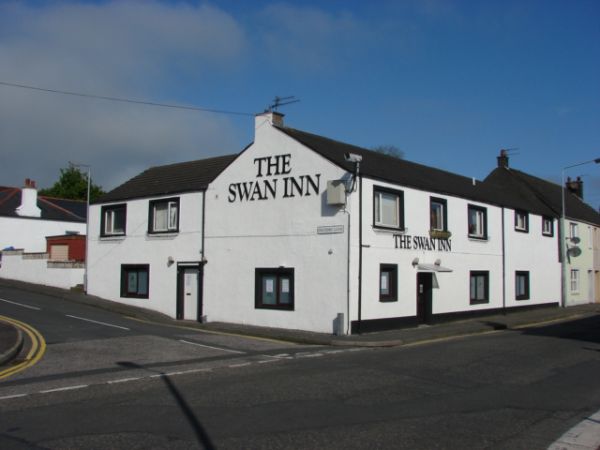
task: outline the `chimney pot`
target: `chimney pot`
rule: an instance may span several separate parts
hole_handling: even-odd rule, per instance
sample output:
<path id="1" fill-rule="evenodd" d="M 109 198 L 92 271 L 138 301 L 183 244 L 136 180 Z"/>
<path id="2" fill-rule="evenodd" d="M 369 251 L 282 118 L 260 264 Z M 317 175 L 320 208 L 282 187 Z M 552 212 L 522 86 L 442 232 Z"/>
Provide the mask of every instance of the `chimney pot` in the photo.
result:
<path id="1" fill-rule="evenodd" d="M 500 154 L 497 158 L 497 163 L 498 167 L 503 168 L 508 168 L 509 166 L 509 159 L 507 150 L 501 148 L 500 153 Z"/>

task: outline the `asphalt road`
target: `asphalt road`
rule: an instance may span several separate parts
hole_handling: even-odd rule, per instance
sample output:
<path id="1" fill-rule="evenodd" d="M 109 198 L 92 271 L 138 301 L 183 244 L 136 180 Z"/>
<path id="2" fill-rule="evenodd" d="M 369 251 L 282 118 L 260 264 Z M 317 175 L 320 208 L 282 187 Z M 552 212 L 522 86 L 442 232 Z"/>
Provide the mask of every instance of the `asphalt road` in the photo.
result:
<path id="1" fill-rule="evenodd" d="M 522 331 L 509 331 L 437 343 L 385 349 L 348 349 L 309 347 L 146 324 L 93 308 L 12 289 L 1 289 L 0 298 L 39 309 L 35 309 L 0 301 L 0 314 L 29 323 L 44 335 L 49 345 L 43 359 L 34 366 L 0 383 L 0 449 L 27 449 L 268 448 L 377 448 L 544 449 L 579 421 L 600 409 L 600 317 L 595 317 Z"/>

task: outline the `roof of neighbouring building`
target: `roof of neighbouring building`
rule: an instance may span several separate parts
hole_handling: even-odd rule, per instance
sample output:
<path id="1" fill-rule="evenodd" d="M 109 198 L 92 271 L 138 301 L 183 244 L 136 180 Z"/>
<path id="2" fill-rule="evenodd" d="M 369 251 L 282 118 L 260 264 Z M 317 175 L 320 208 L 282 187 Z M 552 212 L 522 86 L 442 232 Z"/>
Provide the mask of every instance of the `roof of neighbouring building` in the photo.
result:
<path id="1" fill-rule="evenodd" d="M 85 222 L 87 209 L 85 201 L 73 200 L 56 198 L 38 195 L 37 200 L 37 205 L 41 211 L 41 217 L 34 219 L 43 220 L 61 221 L 74 222 Z M 13 187 L 0 187 L 0 216 L 10 217 L 29 218 L 31 217 L 20 216 L 16 213 L 16 209 L 21 205 L 21 189 Z"/>
<path id="2" fill-rule="evenodd" d="M 135 177 L 129 180 L 97 199 L 94 203 L 105 203 L 130 199 L 168 195 L 178 193 L 200 191 L 205 190 L 208 186 L 237 156 L 237 154 L 209 158 L 201 160 L 151 167 Z"/>
<path id="3" fill-rule="evenodd" d="M 484 181 L 495 189 L 504 192 L 511 204 L 507 206 L 553 217 L 560 217 L 562 212 L 562 190 L 559 184 L 553 183 L 512 168 L 498 167 L 489 174 Z M 600 224 L 600 214 L 576 195 L 565 188 L 565 217 L 595 224 Z M 539 209 L 540 203 L 544 207 Z"/>

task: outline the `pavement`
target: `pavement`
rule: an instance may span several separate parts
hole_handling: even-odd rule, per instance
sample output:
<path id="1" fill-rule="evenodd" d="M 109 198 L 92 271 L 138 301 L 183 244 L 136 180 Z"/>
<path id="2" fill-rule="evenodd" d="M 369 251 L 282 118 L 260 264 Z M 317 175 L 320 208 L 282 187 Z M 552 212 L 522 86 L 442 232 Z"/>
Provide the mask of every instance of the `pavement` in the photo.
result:
<path id="1" fill-rule="evenodd" d="M 555 322 L 588 317 L 600 314 L 600 303 L 572 306 L 565 308 L 553 306 L 525 310 L 523 309 L 497 314 L 416 327 L 354 335 L 335 336 L 331 334 L 215 322 L 201 323 L 190 321 L 178 321 L 160 313 L 115 302 L 86 294 L 78 290 L 68 290 L 4 279 L 0 279 L 0 287 L 12 287 L 69 301 L 88 305 L 140 320 L 182 327 L 193 328 L 207 332 L 223 333 L 272 339 L 311 345 L 376 347 L 411 345 L 503 330 L 514 330 L 545 325 Z M 17 356 L 23 344 L 23 334 L 19 329 L 0 316 L 0 365 L 7 364 Z"/>

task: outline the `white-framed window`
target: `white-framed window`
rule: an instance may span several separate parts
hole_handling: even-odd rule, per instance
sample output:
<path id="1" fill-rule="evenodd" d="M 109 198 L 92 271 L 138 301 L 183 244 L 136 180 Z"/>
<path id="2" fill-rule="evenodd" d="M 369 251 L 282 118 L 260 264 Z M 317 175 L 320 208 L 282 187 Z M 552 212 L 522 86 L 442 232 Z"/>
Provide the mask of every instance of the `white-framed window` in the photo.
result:
<path id="1" fill-rule="evenodd" d="M 378 187 L 375 187 L 373 193 L 374 199 L 374 211 L 373 215 L 374 219 L 374 226 L 384 228 L 403 229 L 404 225 L 403 210 L 403 192 L 395 190 Z"/>
<path id="2" fill-rule="evenodd" d="M 569 237 L 572 238 L 578 238 L 579 236 L 578 224 L 576 223 L 570 222 L 569 225 Z"/>
<path id="3" fill-rule="evenodd" d="M 542 220 L 542 234 L 545 236 L 553 236 L 554 230 L 554 222 L 552 218 L 548 217 L 543 217 Z"/>
<path id="4" fill-rule="evenodd" d="M 528 232 L 528 213 L 523 211 L 515 211 L 515 230 L 522 232 Z"/>
<path id="5" fill-rule="evenodd" d="M 154 200 L 149 202 L 149 233 L 156 233 L 177 232 L 179 228 L 179 198 L 172 198 L 168 199 Z"/>
<path id="6" fill-rule="evenodd" d="M 126 204 L 120 204 L 116 205 L 109 205 L 101 207 L 101 236 L 114 236 L 125 235 L 126 229 Z"/>
<path id="7" fill-rule="evenodd" d="M 473 205 L 468 205 L 468 233 L 469 237 L 477 239 L 487 239 L 487 210 L 486 208 Z"/>
<path id="8" fill-rule="evenodd" d="M 570 274 L 570 289 L 572 293 L 576 293 L 579 292 L 580 288 L 580 274 L 578 269 L 571 269 Z"/>
<path id="9" fill-rule="evenodd" d="M 432 197 L 430 199 L 430 229 L 438 231 L 447 231 L 447 200 L 438 198 Z"/>

